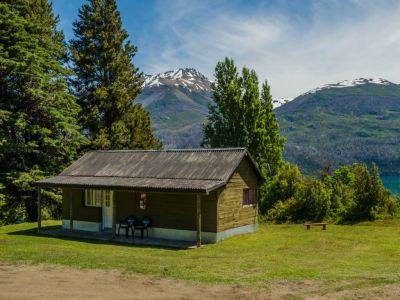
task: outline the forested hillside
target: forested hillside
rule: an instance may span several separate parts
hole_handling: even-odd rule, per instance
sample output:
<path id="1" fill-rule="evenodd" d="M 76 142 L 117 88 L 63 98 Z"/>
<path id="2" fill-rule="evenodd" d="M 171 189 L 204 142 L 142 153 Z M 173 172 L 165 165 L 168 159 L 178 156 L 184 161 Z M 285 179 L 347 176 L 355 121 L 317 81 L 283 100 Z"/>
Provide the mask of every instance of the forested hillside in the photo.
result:
<path id="1" fill-rule="evenodd" d="M 309 174 L 316 174 L 324 167 L 335 167 L 356 162 L 363 162 L 367 163 L 376 162 L 383 174 L 400 174 L 400 85 L 383 80 L 360 79 L 355 81 L 345 81 L 334 85 L 330 85 L 311 91 L 276 109 L 282 135 L 286 136 L 285 152 L 284 156 L 288 161 L 298 164 L 303 171 Z"/>

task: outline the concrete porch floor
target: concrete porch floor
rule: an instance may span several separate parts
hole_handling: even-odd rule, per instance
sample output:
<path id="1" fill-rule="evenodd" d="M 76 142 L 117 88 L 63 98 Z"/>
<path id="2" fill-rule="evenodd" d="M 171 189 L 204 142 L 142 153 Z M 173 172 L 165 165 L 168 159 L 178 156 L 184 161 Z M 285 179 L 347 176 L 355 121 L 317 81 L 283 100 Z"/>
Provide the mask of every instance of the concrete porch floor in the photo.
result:
<path id="1" fill-rule="evenodd" d="M 67 229 L 49 229 L 41 232 L 41 234 L 57 237 L 63 237 L 83 239 L 97 240 L 102 241 L 123 243 L 136 245 L 147 246 L 161 247 L 170 248 L 183 249 L 196 248 L 196 242 L 164 239 L 150 238 L 152 237 L 140 239 L 140 235 L 135 235 L 134 239 L 130 234 L 127 238 L 124 233 L 112 240 L 111 232 L 92 232 L 88 231 L 76 230 L 71 231 Z"/>

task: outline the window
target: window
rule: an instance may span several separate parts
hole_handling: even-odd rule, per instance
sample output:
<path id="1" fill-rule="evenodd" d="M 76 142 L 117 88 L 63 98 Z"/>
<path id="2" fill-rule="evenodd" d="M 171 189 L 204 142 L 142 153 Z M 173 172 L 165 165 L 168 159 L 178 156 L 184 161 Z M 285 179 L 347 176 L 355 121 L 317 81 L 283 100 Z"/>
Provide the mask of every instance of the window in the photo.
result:
<path id="1" fill-rule="evenodd" d="M 256 204 L 255 194 L 255 190 L 253 189 L 243 189 L 243 203 L 242 201 L 243 206 L 255 206 Z"/>
<path id="2" fill-rule="evenodd" d="M 141 193 L 140 200 L 140 209 L 144 209 L 142 210 L 146 209 L 146 193 Z"/>
<path id="3" fill-rule="evenodd" d="M 111 191 L 107 190 L 85 190 L 85 206 L 94 207 L 101 207 L 102 205 L 103 199 L 105 203 L 105 206 L 110 207 L 111 203 Z"/>
<path id="4" fill-rule="evenodd" d="M 105 193 L 105 205 L 106 207 L 110 207 L 111 201 L 111 192 L 108 190 L 106 190 Z"/>

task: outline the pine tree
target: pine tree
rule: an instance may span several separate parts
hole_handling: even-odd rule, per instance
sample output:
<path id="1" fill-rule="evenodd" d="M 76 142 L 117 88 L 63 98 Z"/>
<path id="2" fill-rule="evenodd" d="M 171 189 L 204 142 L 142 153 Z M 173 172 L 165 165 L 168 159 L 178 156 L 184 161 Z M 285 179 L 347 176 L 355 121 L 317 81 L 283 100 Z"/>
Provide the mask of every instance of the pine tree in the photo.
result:
<path id="1" fill-rule="evenodd" d="M 128 33 L 122 28 L 122 24 L 115 0 L 90 0 L 88 4 L 83 5 L 79 12 L 78 20 L 74 24 L 75 39 L 71 41 L 71 49 L 76 77 L 73 83 L 75 92 L 82 111 L 80 115 L 80 121 L 87 136 L 92 142 L 91 147 L 97 149 L 157 149 L 161 147 L 160 142 L 153 136 L 149 115 L 140 105 L 133 102 L 136 96 L 140 93 L 142 84 L 142 74 L 131 62 L 138 50 L 128 39 Z"/>
<path id="2" fill-rule="evenodd" d="M 74 98 L 68 91 L 66 77 L 70 75 L 68 70 L 64 66 L 66 55 L 66 48 L 63 42 L 63 34 L 56 29 L 58 19 L 54 16 L 51 5 L 45 0 L 5 0 L 0 2 L 0 177 L 1 187 L 0 219 L 11 222 L 18 218 L 24 218 L 34 221 L 37 217 L 35 190 L 32 183 L 39 178 L 57 173 L 77 156 L 77 151 L 85 140 L 81 134 L 75 118 L 80 110 Z M 56 199 L 53 194 L 48 193 L 48 202 Z"/>
<path id="3" fill-rule="evenodd" d="M 260 98 L 259 83 L 256 72 L 243 67 L 242 76 L 240 76 L 232 59 L 226 58 L 223 62 L 218 62 L 215 71 L 215 82 L 212 86 L 214 103 L 209 104 L 209 116 L 204 128 L 204 134 L 203 147 L 246 147 L 255 159 L 259 167 L 266 178 L 274 177 L 283 161 L 282 158 L 284 139 L 279 135 L 278 124 L 274 113 L 272 109 L 272 98 L 270 94 L 270 88 L 266 81 L 262 88 L 261 96 Z"/>

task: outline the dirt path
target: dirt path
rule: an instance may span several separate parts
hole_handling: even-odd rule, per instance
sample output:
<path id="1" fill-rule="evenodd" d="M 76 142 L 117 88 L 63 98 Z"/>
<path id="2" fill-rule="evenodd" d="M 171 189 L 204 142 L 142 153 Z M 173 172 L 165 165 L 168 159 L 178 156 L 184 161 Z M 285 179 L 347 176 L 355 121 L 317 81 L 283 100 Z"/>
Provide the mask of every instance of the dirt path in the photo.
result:
<path id="1" fill-rule="evenodd" d="M 230 286 L 195 283 L 179 280 L 139 275 L 126 275 L 117 271 L 99 270 L 80 270 L 64 267 L 48 266 L 13 266 L 0 264 L 0 299 L 161 299 L 165 300 L 172 299 L 400 299 L 400 284 L 360 289 L 343 289 L 349 282 L 339 282 L 328 285 L 320 281 L 287 282 L 283 281 L 270 283 L 268 290 L 260 290 Z"/>
<path id="2" fill-rule="evenodd" d="M 161 299 L 165 300 L 170 299 L 267 299 L 260 291 L 229 286 L 198 284 L 172 279 L 135 275 L 126 275 L 116 271 L 98 270 L 77 270 L 73 268 L 33 266 L 16 266 L 0 265 L 0 299 Z"/>

